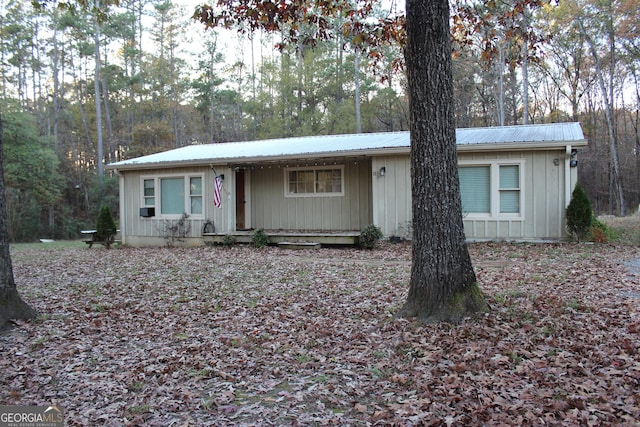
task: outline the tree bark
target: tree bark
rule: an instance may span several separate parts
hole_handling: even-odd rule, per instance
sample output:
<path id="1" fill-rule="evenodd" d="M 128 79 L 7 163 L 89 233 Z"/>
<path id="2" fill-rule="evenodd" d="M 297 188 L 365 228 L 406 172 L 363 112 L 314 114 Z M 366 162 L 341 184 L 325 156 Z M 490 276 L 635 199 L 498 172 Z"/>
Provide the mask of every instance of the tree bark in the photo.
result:
<path id="1" fill-rule="evenodd" d="M 54 29 L 52 37 L 52 56 L 51 60 L 53 83 L 53 133 L 54 147 L 56 154 L 60 155 L 59 139 L 58 135 L 60 112 L 60 80 L 59 76 L 60 58 L 60 54 L 58 44 L 58 12 L 54 11 L 53 21 L 54 23 Z"/>
<path id="2" fill-rule="evenodd" d="M 501 44 L 498 47 L 499 52 L 498 61 L 496 65 L 497 75 L 497 91 L 496 98 L 497 118 L 497 122 L 499 126 L 505 126 L 505 105 L 504 99 L 505 95 L 504 84 L 504 75 L 505 59 L 504 48 Z"/>
<path id="3" fill-rule="evenodd" d="M 624 217 L 626 214 L 626 205 L 622 175 L 617 147 L 618 143 L 616 129 L 612 89 L 608 90 L 604 78 L 600 57 L 597 51 L 595 43 L 593 39 L 586 29 L 582 17 L 578 17 L 578 23 L 581 31 L 588 45 L 593 58 L 596 70 L 596 77 L 604 103 L 604 111 L 608 129 L 609 149 L 612 165 L 612 179 L 614 188 L 610 192 L 615 198 L 618 205 L 617 207 L 618 215 Z M 613 25 L 610 21 L 607 26 L 609 30 L 608 36 L 609 42 L 610 56 L 613 58 L 615 54 L 615 47 L 613 29 Z M 610 70 L 609 86 L 613 85 L 613 63 Z"/>
<path id="4" fill-rule="evenodd" d="M 5 190 L 4 173 L 3 146 L 3 140 L 2 117 L 0 112 L 0 332 L 9 326 L 11 320 L 27 320 L 37 317 L 36 311 L 23 301 L 18 293 L 14 279 L 10 254 Z"/>
<path id="5" fill-rule="evenodd" d="M 360 53 L 356 47 L 354 50 L 354 74 L 355 96 L 355 103 L 356 125 L 356 133 L 362 133 L 362 126 L 360 96 L 360 92 L 359 59 Z"/>
<path id="6" fill-rule="evenodd" d="M 97 157 L 96 162 L 98 179 L 100 187 L 102 187 L 104 170 L 103 161 L 103 146 L 102 123 L 102 116 L 100 86 L 101 63 L 100 52 L 100 25 L 98 22 L 98 17 L 95 18 L 94 37 L 94 53 L 95 57 L 94 84 L 94 90 L 96 114 L 96 127 L 97 149 Z M 98 0 L 96 0 L 96 6 L 98 9 L 100 5 Z"/>
<path id="7" fill-rule="evenodd" d="M 408 41 L 405 56 L 410 103 L 411 163 L 413 231 L 413 258 L 410 287 L 408 297 L 400 313 L 404 317 L 417 317 L 428 322 L 444 321 L 457 322 L 471 314 L 488 310 L 488 306 L 479 290 L 464 235 L 458 174 L 454 111 L 448 0 L 406 0 L 406 25 Z"/>
<path id="8" fill-rule="evenodd" d="M 523 30 L 524 32 L 522 52 L 522 98 L 523 106 L 522 125 L 529 125 L 529 94 L 528 61 L 529 51 L 528 46 L 529 42 L 528 37 L 528 31 L 529 21 L 526 7 L 523 11 Z"/>

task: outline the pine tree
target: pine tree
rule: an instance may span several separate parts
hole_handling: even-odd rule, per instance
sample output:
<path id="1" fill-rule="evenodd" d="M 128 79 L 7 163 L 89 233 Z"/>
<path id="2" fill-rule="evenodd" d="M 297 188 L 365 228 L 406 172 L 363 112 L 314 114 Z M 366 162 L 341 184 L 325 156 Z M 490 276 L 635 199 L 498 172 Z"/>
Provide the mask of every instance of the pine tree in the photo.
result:
<path id="1" fill-rule="evenodd" d="M 13 274 L 12 264 L 10 255 L 5 190 L 3 148 L 3 140 L 2 117 L 0 113 L 0 331 L 11 325 L 11 321 L 16 319 L 23 320 L 33 319 L 37 316 L 37 312 L 22 300 L 17 290 Z"/>
<path id="2" fill-rule="evenodd" d="M 109 244 L 112 242 L 114 237 L 116 233 L 116 226 L 112 216 L 110 210 L 107 206 L 102 206 L 99 215 L 96 229 L 97 233 L 97 240 L 105 242 L 107 248 L 109 248 Z"/>
<path id="3" fill-rule="evenodd" d="M 578 241 L 588 233 L 592 222 L 593 214 L 591 205 L 587 195 L 580 185 L 577 183 L 572 194 L 572 198 L 566 210 L 566 218 L 568 230 L 574 237 Z"/>

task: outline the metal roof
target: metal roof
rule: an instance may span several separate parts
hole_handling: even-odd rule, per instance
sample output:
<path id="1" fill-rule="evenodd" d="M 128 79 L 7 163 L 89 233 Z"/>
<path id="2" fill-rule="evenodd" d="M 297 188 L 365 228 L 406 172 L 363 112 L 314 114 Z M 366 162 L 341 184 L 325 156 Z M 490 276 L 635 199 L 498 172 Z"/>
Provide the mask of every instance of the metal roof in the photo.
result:
<path id="1" fill-rule="evenodd" d="M 198 144 L 109 164 L 110 169 L 130 169 L 160 166 L 161 167 L 197 164 L 279 160 L 300 157 L 326 157 L 383 154 L 387 152 L 409 152 L 410 142 L 409 132 L 390 132 L 388 133 L 373 133 L 298 137 L 241 142 Z M 482 148 L 511 149 L 555 146 L 567 144 L 587 145 L 579 122 L 478 128 L 460 128 L 456 130 L 457 145 L 459 149 L 477 149 Z"/>

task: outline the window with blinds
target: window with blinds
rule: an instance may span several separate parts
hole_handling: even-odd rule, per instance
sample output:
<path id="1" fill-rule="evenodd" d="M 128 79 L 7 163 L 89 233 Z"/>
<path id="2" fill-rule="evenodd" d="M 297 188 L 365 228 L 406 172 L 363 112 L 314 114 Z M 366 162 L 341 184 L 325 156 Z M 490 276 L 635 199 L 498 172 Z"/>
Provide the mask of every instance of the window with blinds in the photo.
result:
<path id="1" fill-rule="evenodd" d="M 204 179 L 202 175 L 188 175 L 180 176 L 142 177 L 141 181 L 142 187 L 142 194 L 141 207 L 155 207 L 157 214 L 170 217 L 175 217 L 180 216 L 185 213 L 191 216 L 201 217 L 204 213 Z"/>
<path id="2" fill-rule="evenodd" d="M 484 166 L 465 166 L 459 168 L 459 173 L 460 187 L 462 202 L 462 207 L 463 213 L 484 213 L 489 214 L 491 211 L 491 194 L 490 165 Z"/>
<path id="3" fill-rule="evenodd" d="M 485 218 L 490 217 L 517 217 L 522 218 L 522 191 L 521 182 L 522 164 L 504 164 L 494 161 L 487 164 L 463 164 L 459 166 L 459 172 L 460 188 L 463 214 Z"/>

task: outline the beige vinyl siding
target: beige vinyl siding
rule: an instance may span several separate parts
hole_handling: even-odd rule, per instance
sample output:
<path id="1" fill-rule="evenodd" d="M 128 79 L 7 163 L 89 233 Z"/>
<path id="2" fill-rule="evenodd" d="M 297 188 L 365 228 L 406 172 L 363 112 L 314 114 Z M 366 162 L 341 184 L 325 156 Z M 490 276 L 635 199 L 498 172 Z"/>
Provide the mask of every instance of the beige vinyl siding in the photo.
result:
<path id="1" fill-rule="evenodd" d="M 160 213 L 158 194 L 160 189 L 156 188 L 156 216 L 148 218 L 139 217 L 139 210 L 143 206 L 143 179 L 170 176 L 191 176 L 200 174 L 203 178 L 202 186 L 203 206 L 203 215 L 188 219 L 190 230 L 187 237 L 196 239 L 186 243 L 190 245 L 199 245 L 203 244 L 201 237 L 202 227 L 207 220 L 213 221 L 217 230 L 225 227 L 223 220 L 230 208 L 231 201 L 226 197 L 227 188 L 231 183 L 225 178 L 223 194 L 223 209 L 214 208 L 212 195 L 214 174 L 210 167 L 202 167 L 198 168 L 176 168 L 157 170 L 129 171 L 123 171 L 120 176 L 121 183 L 120 194 L 120 226 L 123 243 L 132 246 L 156 246 L 165 244 L 165 229 L 168 221 L 175 221 L 175 218 L 163 218 Z M 231 171 L 224 167 L 216 168 L 217 173 L 225 173 L 226 178 L 230 176 Z"/>
<path id="2" fill-rule="evenodd" d="M 563 149 L 553 151 L 471 152 L 458 152 L 459 165 L 496 164 L 518 164 L 522 168 L 520 190 L 522 192 L 520 217 L 505 215 L 483 218 L 467 215 L 463 218 L 466 237 L 470 239 L 540 240 L 549 239 L 559 239 L 567 237 L 564 225 L 566 204 L 570 195 L 566 194 L 565 174 L 568 169 L 571 176 L 570 189 L 574 187 L 577 175 L 576 168 L 568 168 L 566 163 L 567 157 Z M 387 237 L 393 235 L 410 238 L 411 211 L 410 156 L 376 156 L 372 162 L 373 219 Z M 380 167 L 385 167 L 385 176 L 379 176 Z M 558 165 L 554 165 L 554 159 L 558 159 Z"/>
<path id="3" fill-rule="evenodd" d="M 319 196 L 309 194 L 297 195 L 285 194 L 285 164 L 269 164 L 246 166 L 246 226 L 270 230 L 329 231 L 361 230 L 365 225 L 376 224 L 388 236 L 411 237 L 411 183 L 410 159 L 408 154 L 392 154 L 367 159 L 343 159 L 336 164 L 343 166 L 342 196 L 324 193 Z M 516 214 L 501 214 L 495 211 L 490 215 L 466 215 L 463 219 L 467 238 L 474 240 L 554 240 L 567 238 L 565 227 L 565 210 L 577 179 L 577 168 L 569 168 L 570 147 L 540 151 L 458 151 L 459 165 L 492 165 L 494 169 L 502 165 L 520 165 L 520 211 Z M 141 218 L 138 211 L 143 205 L 143 179 L 170 176 L 203 176 L 203 214 L 201 218 L 189 218 L 190 230 L 187 245 L 203 245 L 202 227 L 206 220 L 213 221 L 216 233 L 230 233 L 236 230 L 235 194 L 236 176 L 233 167 L 212 165 L 218 174 L 225 174 L 221 210 L 213 206 L 213 187 L 214 173 L 210 165 L 197 167 L 134 171 L 123 170 L 120 175 L 120 226 L 123 243 L 133 246 L 164 245 L 163 230 L 168 219 L 160 216 L 158 199 L 156 199 L 156 217 Z M 381 167 L 385 167 L 385 176 L 380 175 Z M 298 164 L 293 166 L 302 167 L 307 165 Z M 493 198 L 498 193 L 492 190 Z M 156 197 L 160 191 L 156 187 Z"/>
<path id="4" fill-rule="evenodd" d="M 396 155 L 394 156 L 383 156 L 374 158 L 372 164 L 372 173 L 374 208 L 373 217 L 374 224 L 381 228 L 382 232 L 388 236 L 392 235 L 410 239 L 412 214 L 411 205 L 411 172 L 410 157 L 406 155 Z M 385 170 L 385 175 L 381 177 L 380 170 L 383 166 Z"/>
<path id="5" fill-rule="evenodd" d="M 551 151 L 503 152 L 471 153 L 458 153 L 459 164 L 490 162 L 520 162 L 523 169 L 521 188 L 522 194 L 521 219 L 507 218 L 509 219 L 493 218 L 481 219 L 464 217 L 465 235 L 470 239 L 496 239 L 515 240 L 556 239 L 567 237 L 564 229 L 565 191 L 565 160 L 564 151 Z M 554 159 L 558 159 L 558 165 L 554 165 Z"/>
<path id="6" fill-rule="evenodd" d="M 340 164 L 344 165 L 343 173 L 344 196 L 328 196 L 324 194 L 320 196 L 285 197 L 285 166 L 257 166 L 251 169 L 250 182 L 251 223 L 254 228 L 293 230 L 358 230 L 371 223 L 371 171 L 370 160 L 359 159 L 358 161 L 348 160 Z"/>

